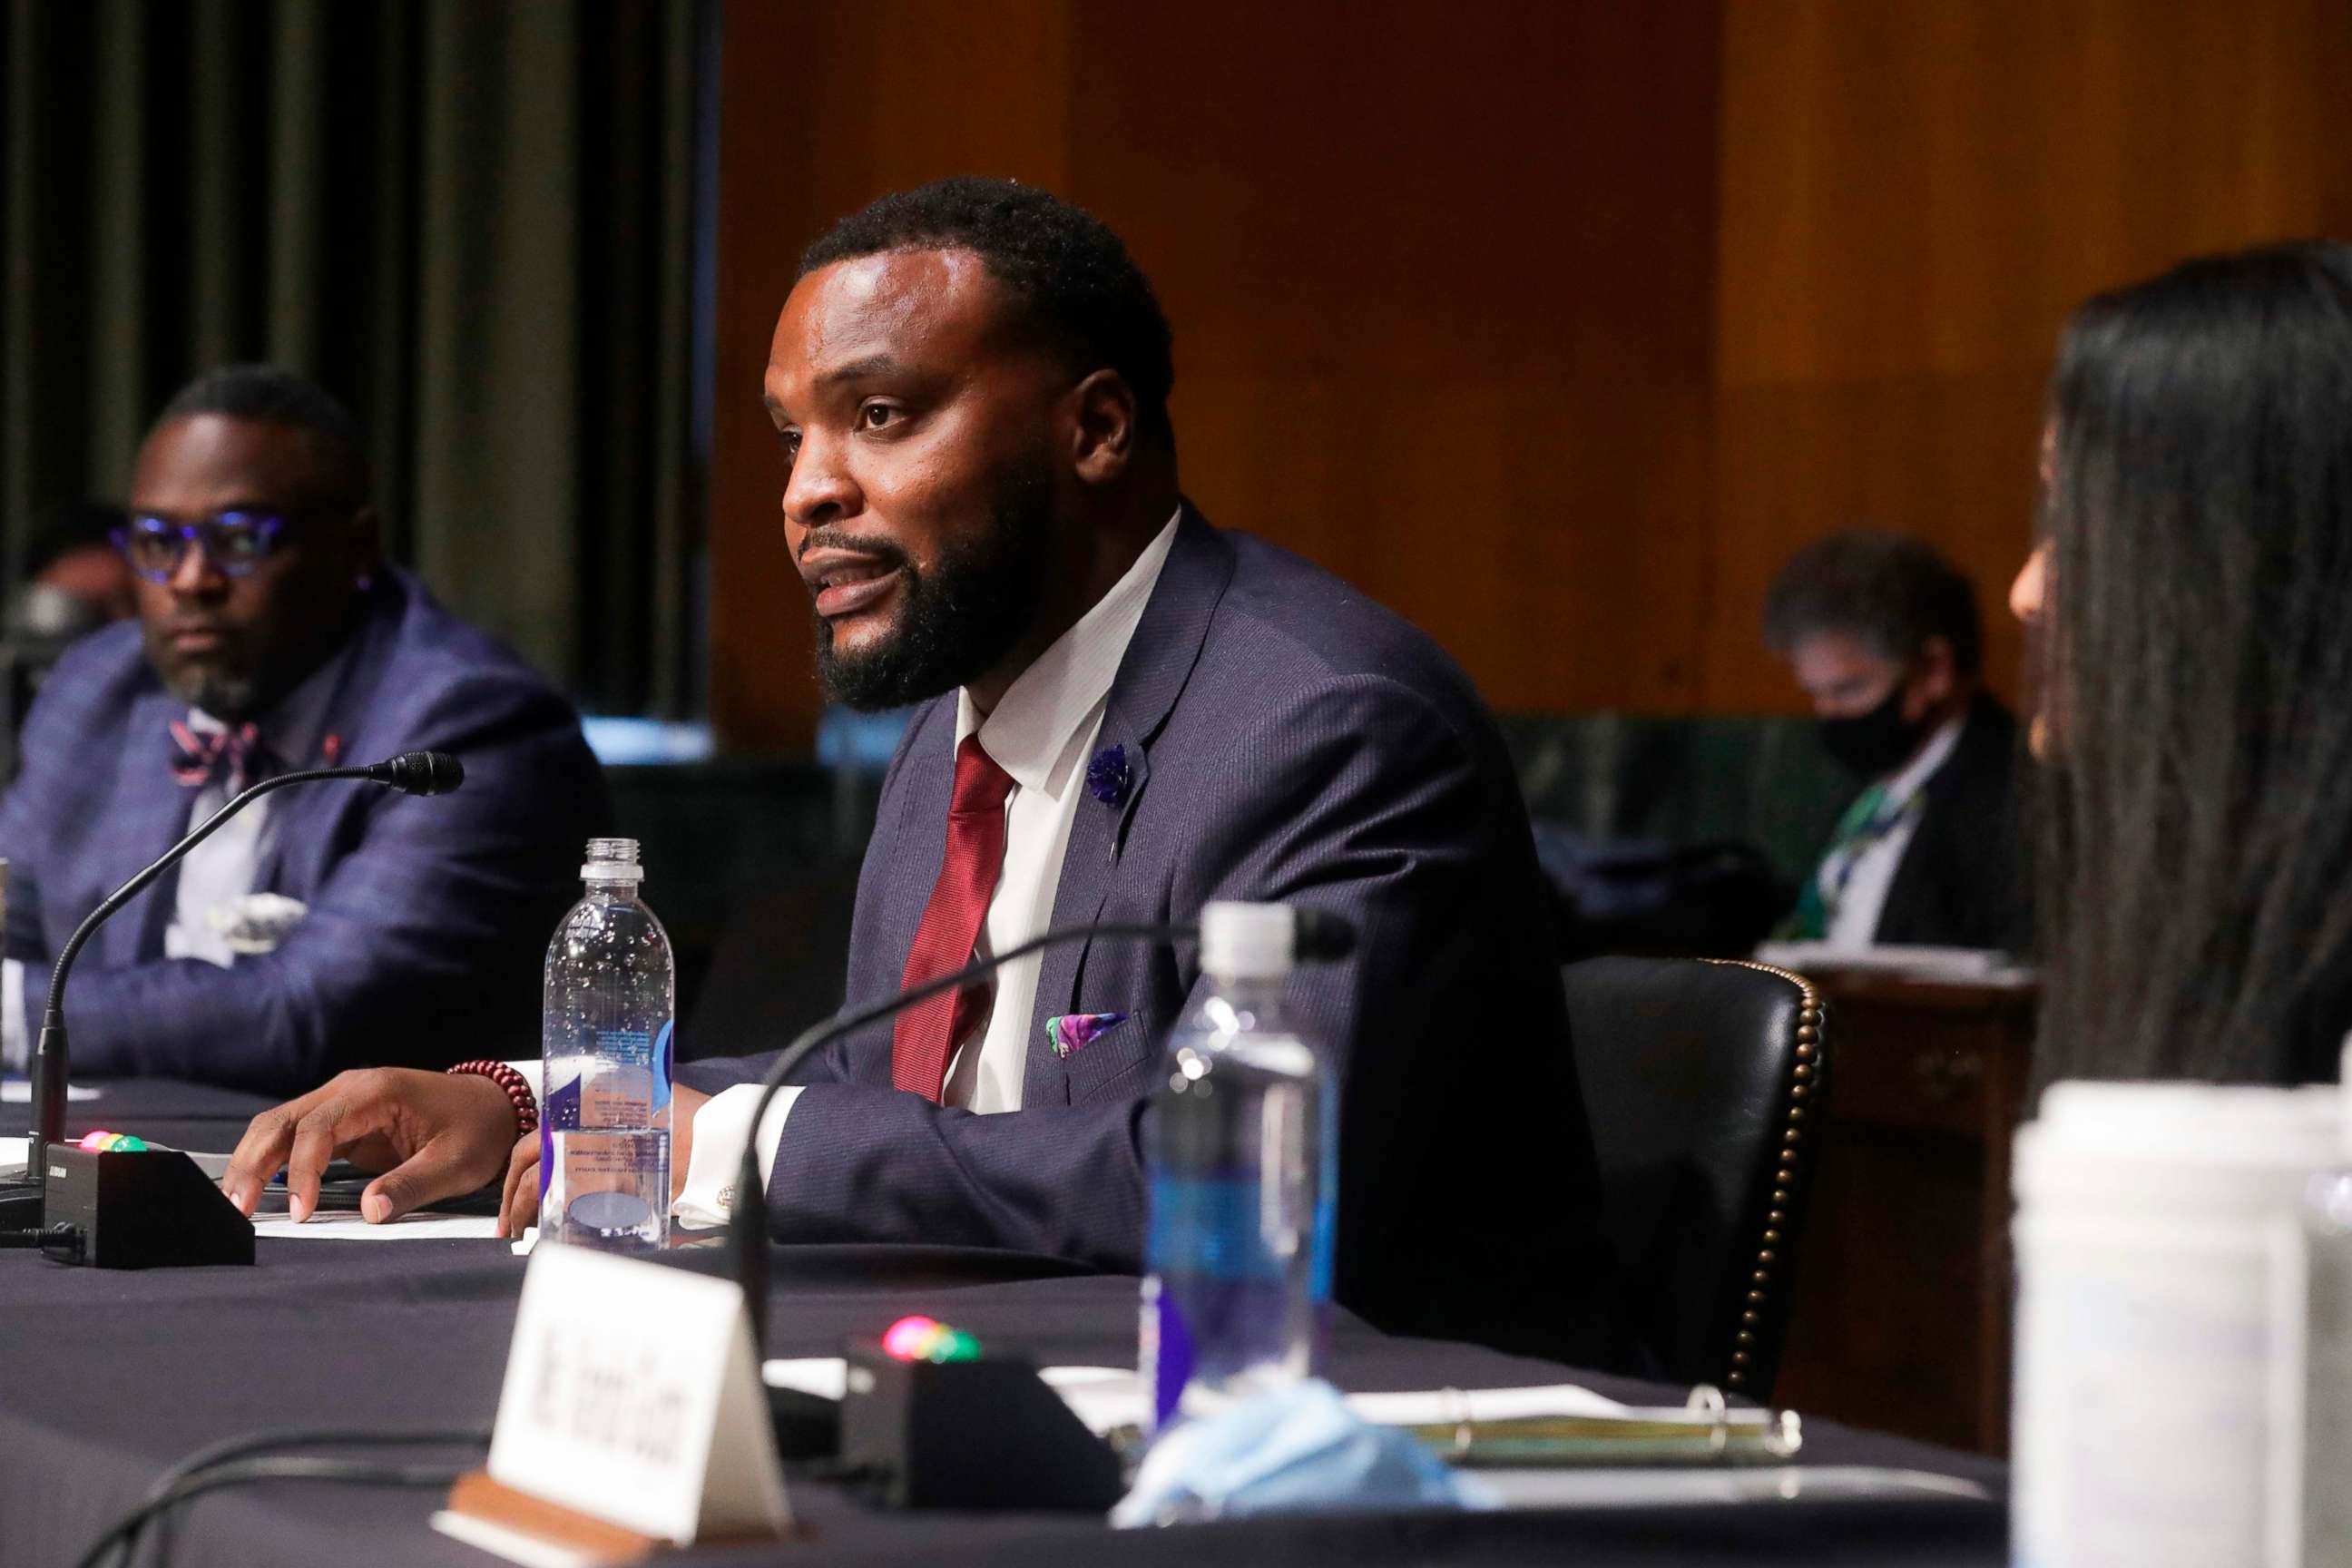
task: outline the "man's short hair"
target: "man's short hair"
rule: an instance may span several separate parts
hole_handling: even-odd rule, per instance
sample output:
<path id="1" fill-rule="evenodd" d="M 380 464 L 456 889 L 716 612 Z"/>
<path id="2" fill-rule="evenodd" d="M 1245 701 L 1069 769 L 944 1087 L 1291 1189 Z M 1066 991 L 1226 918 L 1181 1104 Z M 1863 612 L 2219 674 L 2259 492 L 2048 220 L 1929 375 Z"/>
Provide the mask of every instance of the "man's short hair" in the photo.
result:
<path id="1" fill-rule="evenodd" d="M 1783 567 L 1769 591 L 1765 610 L 1765 639 L 1774 651 L 1787 657 L 1805 637 L 1829 631 L 1855 637 L 1880 656 L 1898 662 L 1914 659 L 1930 638 L 1942 637 L 1950 647 L 1955 669 L 1965 677 L 1979 673 L 1982 629 L 1972 583 L 1931 546 L 1913 537 L 1856 529 L 1821 539 L 1798 552 Z"/>
<path id="2" fill-rule="evenodd" d="M 206 414 L 302 430 L 312 437 L 326 470 L 341 493 L 336 498 L 358 506 L 370 494 L 372 476 L 356 421 L 340 401 L 315 383 L 293 371 L 269 364 L 227 364 L 203 373 L 174 394 L 156 419 L 154 427 Z"/>
<path id="3" fill-rule="evenodd" d="M 1169 429 L 1166 406 L 1174 379 L 1171 330 L 1151 287 L 1116 234 L 1094 216 L 1038 188 L 1004 179 L 958 175 L 885 196 L 837 222 L 802 253 L 800 277 L 838 261 L 891 251 L 955 249 L 972 251 L 1075 367 L 1086 372 L 1107 367 L 1117 372 L 1133 393 L 1145 427 L 1163 435 Z"/>

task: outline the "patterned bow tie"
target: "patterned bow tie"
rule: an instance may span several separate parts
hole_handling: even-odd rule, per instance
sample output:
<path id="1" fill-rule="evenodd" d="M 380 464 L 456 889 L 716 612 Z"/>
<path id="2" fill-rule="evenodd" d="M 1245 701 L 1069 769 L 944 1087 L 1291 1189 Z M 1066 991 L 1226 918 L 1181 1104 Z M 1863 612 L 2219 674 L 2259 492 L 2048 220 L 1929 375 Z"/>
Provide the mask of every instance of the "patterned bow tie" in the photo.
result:
<path id="1" fill-rule="evenodd" d="M 175 782 L 184 786 L 201 786 L 224 778 L 234 787 L 253 782 L 267 774 L 268 752 L 254 723 L 249 722 L 218 731 L 197 732 L 183 721 L 173 720 L 168 725 L 173 751 L 171 772 Z"/>

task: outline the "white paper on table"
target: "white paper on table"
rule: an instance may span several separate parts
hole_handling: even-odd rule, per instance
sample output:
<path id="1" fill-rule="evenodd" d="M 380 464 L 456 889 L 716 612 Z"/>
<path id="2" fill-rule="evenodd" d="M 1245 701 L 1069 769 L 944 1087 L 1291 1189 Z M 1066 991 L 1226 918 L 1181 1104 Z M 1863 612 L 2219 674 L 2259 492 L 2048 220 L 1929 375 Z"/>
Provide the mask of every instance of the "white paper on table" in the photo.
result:
<path id="1" fill-rule="evenodd" d="M 798 1392 L 826 1399 L 838 1400 L 845 1396 L 846 1386 L 846 1360 L 837 1357 L 770 1359 L 761 1364 L 761 1382 L 768 1387 Z"/>
<path id="2" fill-rule="evenodd" d="M 1757 947 L 1754 956 L 1761 963 L 1806 973 L 1880 973 L 1914 981 L 2022 989 L 2035 983 L 2035 971 L 2006 952 L 1991 950 L 1909 945 L 1842 946 L 1820 941 L 1769 942 Z"/>
<path id="3" fill-rule="evenodd" d="M 1484 1423 L 1545 1417 L 1616 1417 L 1627 1415 L 1627 1406 L 1575 1384 L 1527 1387 L 1356 1394 L 1345 1396 L 1349 1409 L 1365 1421 L 1381 1426 L 1454 1426 L 1465 1421 Z"/>
<path id="4" fill-rule="evenodd" d="M 1953 1499 L 1987 1501 L 1990 1494 L 1978 1482 L 1937 1473 L 1872 1467 L 1717 1465 L 1706 1467 L 1479 1468 L 1477 1478 L 1509 1509 L 1611 1508 L 1870 1499 Z"/>
<path id="5" fill-rule="evenodd" d="M 1574 1384 L 1533 1387 L 1359 1394 L 1345 1395 L 1349 1408 L 1366 1422 L 1385 1426 L 1453 1425 L 1465 1419 L 1486 1422 L 1549 1416 L 1616 1416 L 1625 1415 L 1628 1407 Z M 1147 1393 L 1140 1376 L 1134 1369 L 1081 1366 L 1042 1368 L 1039 1375 L 1097 1435 L 1146 1425 L 1149 1415 Z M 842 1358 L 774 1359 L 762 1363 L 761 1377 L 766 1385 L 837 1400 L 845 1396 L 846 1371 Z"/>
<path id="6" fill-rule="evenodd" d="M 31 1084 L 29 1079 L 10 1079 L 0 1081 L 0 1104 L 29 1104 L 31 1100 Z M 101 1091 L 96 1088 L 68 1084 L 67 1097 L 71 1102 L 86 1102 L 101 1099 Z"/>
<path id="7" fill-rule="evenodd" d="M 356 1215 L 319 1217 L 299 1223 L 285 1215 L 262 1216 L 253 1221 L 257 1237 L 274 1238 L 381 1241 L 462 1238 L 494 1239 L 498 1234 L 498 1219 L 492 1215 L 452 1215 L 418 1212 L 380 1224 L 372 1224 Z"/>

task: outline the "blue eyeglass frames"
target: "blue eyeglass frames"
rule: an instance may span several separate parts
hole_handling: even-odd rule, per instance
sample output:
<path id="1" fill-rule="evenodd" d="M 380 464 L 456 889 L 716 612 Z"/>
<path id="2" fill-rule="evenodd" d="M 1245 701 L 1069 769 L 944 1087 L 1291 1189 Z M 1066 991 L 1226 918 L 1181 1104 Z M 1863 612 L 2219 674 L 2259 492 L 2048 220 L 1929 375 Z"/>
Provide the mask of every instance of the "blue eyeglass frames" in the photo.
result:
<path id="1" fill-rule="evenodd" d="M 287 520 L 279 514 L 253 510 L 228 510 L 184 521 L 158 514 L 132 513 L 111 532 L 112 541 L 136 574 L 151 582 L 166 583 L 178 570 L 190 545 L 201 548 L 209 561 L 225 574 L 235 577 L 250 574 L 273 552 Z"/>

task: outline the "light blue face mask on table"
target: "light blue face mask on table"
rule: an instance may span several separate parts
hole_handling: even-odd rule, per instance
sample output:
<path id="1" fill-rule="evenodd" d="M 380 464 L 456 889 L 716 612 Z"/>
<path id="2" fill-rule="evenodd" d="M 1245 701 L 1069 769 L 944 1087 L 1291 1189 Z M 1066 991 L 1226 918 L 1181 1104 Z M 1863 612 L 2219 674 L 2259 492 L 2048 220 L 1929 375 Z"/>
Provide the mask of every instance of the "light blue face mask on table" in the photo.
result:
<path id="1" fill-rule="evenodd" d="M 1449 1468 L 1402 1430 L 1371 1426 L 1352 1413 L 1331 1384 L 1314 1379 L 1259 1395 L 1213 1415 L 1189 1420 L 1162 1434 L 1147 1454 L 1129 1492 L 1109 1515 L 1114 1526 L 1131 1527 L 1284 1512 L 1495 1508 L 1498 1502 L 1483 1484 Z"/>

